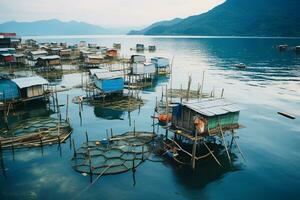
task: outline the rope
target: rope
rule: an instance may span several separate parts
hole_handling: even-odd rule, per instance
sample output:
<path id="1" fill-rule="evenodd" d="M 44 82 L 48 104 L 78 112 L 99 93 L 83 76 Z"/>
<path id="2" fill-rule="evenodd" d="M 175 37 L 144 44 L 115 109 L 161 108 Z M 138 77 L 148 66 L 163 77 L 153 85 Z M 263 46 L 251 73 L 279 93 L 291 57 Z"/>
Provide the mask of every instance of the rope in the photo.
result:
<path id="1" fill-rule="evenodd" d="M 99 178 L 115 163 L 111 163 L 110 165 L 101 172 L 102 173 L 98 175 L 95 180 L 91 183 L 79 193 L 78 192 L 77 196 L 76 196 L 72 199 L 77 199 L 80 195 L 87 191 Z"/>

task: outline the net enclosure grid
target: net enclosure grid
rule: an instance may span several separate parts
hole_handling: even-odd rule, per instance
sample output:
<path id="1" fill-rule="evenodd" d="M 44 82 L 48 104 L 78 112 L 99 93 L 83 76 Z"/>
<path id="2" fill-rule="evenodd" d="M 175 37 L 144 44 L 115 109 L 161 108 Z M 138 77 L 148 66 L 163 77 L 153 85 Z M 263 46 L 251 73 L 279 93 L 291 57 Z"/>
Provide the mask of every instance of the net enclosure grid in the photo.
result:
<path id="1" fill-rule="evenodd" d="M 55 118 L 45 117 L 47 118 L 33 118 L 15 123 L 14 126 L 10 127 L 9 130 L 2 128 L 0 134 L 0 140 L 1 148 L 11 148 L 11 147 L 15 148 L 38 147 L 46 145 L 51 145 L 57 143 L 61 143 L 65 141 L 70 135 L 72 131 L 69 123 Z"/>
<path id="2" fill-rule="evenodd" d="M 100 141 L 89 141 L 84 143 L 74 152 L 74 156 L 71 160 L 71 164 L 74 170 L 81 173 L 96 175 L 103 174 L 101 175 L 116 174 L 121 173 L 137 167 L 145 160 L 149 157 L 152 151 L 152 147 L 151 143 L 156 135 L 151 132 L 127 132 L 123 134 L 115 136 L 109 139 L 104 139 Z"/>
<path id="3" fill-rule="evenodd" d="M 103 106 L 101 107 L 108 108 L 113 110 L 126 111 L 130 111 L 130 112 L 138 109 L 143 106 L 146 102 L 146 100 L 130 96 L 124 96 L 113 99 L 105 100 L 105 101 L 102 99 L 84 98 L 82 103 L 86 105 L 99 106 Z M 72 102 L 77 104 L 79 103 L 78 99 L 80 98 L 78 97 L 74 97 L 72 100 Z"/>

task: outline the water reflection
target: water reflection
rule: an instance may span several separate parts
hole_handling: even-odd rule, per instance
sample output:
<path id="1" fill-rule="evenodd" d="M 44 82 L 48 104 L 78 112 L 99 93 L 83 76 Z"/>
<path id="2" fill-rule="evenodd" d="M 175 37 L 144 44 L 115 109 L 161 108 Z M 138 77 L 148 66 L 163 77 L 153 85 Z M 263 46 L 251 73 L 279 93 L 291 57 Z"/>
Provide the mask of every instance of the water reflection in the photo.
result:
<path id="1" fill-rule="evenodd" d="M 171 168 L 177 183 L 178 183 L 190 190 L 191 189 L 199 191 L 212 182 L 214 182 L 222 179 L 227 173 L 231 173 L 237 171 L 243 170 L 243 164 L 239 162 L 240 158 L 236 153 L 230 153 L 232 163 L 230 163 L 227 156 L 223 146 L 219 144 L 210 144 L 210 148 L 213 150 L 215 155 L 217 155 L 217 158 L 220 162 L 222 166 L 219 166 L 211 156 L 205 159 L 197 161 L 196 168 L 194 172 L 190 166 L 184 165 L 180 165 L 176 162 L 172 160 L 168 160 L 164 163 Z"/>
<path id="2" fill-rule="evenodd" d="M 115 110 L 107 108 L 105 108 L 101 106 L 95 106 L 94 108 L 94 112 L 95 116 L 101 118 L 109 120 L 115 120 L 119 119 L 120 120 L 124 120 L 123 115 L 124 117 L 124 113 L 123 111 Z"/>

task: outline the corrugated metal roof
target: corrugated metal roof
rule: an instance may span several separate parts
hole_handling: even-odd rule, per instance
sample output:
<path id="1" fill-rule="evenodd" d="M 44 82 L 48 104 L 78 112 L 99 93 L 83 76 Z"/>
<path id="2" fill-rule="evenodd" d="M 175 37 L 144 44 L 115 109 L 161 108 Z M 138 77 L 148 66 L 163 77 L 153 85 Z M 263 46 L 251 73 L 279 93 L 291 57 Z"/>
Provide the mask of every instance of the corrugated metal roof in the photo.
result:
<path id="1" fill-rule="evenodd" d="M 109 79 L 122 78 L 124 75 L 122 71 L 116 71 L 112 72 L 105 72 L 95 73 L 95 75 L 97 78 L 98 79 Z"/>
<path id="2" fill-rule="evenodd" d="M 91 59 L 103 59 L 103 56 L 99 55 L 88 55 L 87 57 Z"/>
<path id="3" fill-rule="evenodd" d="M 224 99 L 202 99 L 204 100 L 194 101 L 196 100 L 192 101 L 184 102 L 183 105 L 203 115 L 208 116 L 212 116 L 226 114 L 232 112 L 236 112 L 240 111 L 240 110 L 236 104 L 228 101 Z"/>
<path id="4" fill-rule="evenodd" d="M 43 56 L 39 57 L 39 59 L 46 60 L 60 59 L 60 56 L 56 55 L 52 55 L 48 56 Z"/>
<path id="5" fill-rule="evenodd" d="M 109 70 L 104 68 L 98 68 L 96 69 L 90 69 L 89 71 L 91 75 L 93 75 L 97 73 L 109 72 Z"/>
<path id="6" fill-rule="evenodd" d="M 24 77 L 12 79 L 12 81 L 16 83 L 20 89 L 29 87 L 39 85 L 46 85 L 50 83 L 45 79 L 39 76 L 33 76 L 31 77 Z"/>
<path id="7" fill-rule="evenodd" d="M 31 51 L 30 53 L 33 55 L 46 54 L 47 54 L 47 51 L 42 50 L 39 50 L 35 51 Z"/>
<path id="8" fill-rule="evenodd" d="M 23 54 L 13 54 L 14 57 L 22 57 L 26 55 Z"/>

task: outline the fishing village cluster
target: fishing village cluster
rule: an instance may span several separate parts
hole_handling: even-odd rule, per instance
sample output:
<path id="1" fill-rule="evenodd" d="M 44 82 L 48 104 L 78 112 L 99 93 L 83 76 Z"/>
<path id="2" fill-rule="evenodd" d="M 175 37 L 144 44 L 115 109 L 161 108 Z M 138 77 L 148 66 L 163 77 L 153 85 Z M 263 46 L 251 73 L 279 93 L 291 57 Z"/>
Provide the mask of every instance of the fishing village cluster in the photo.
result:
<path id="1" fill-rule="evenodd" d="M 0 141 L 0 151 L 3 152 L 26 148 L 43 148 L 47 146 L 62 146 L 69 142 L 73 152 L 70 167 L 84 175 L 89 175 L 92 182 L 95 175 L 97 180 L 100 176 L 108 174 L 115 174 L 131 170 L 134 172 L 139 165 L 148 160 L 158 160 L 168 159 L 173 161 L 177 164 L 196 170 L 202 159 L 212 159 L 221 167 L 226 164 L 232 164 L 232 155 L 234 151 L 244 159 L 242 152 L 237 142 L 237 130 L 243 127 L 239 122 L 240 107 L 224 98 L 224 89 L 221 94 L 205 90 L 205 72 L 198 75 L 202 77 L 202 82 L 197 84 L 197 90 L 192 90 L 192 78 L 188 78 L 188 88 L 173 88 L 172 69 L 174 58 L 156 57 L 146 58 L 144 51 L 155 52 L 157 47 L 153 45 L 138 44 L 130 49 L 133 54 L 128 57 L 120 56 L 121 43 L 113 43 L 111 48 L 83 41 L 78 44 L 59 43 L 55 42 L 39 43 L 32 39 L 22 40 L 14 33 L 0 33 L 0 61 L 1 67 L 0 90 L 1 126 Z M 157 80 L 161 77 L 167 78 L 169 83 L 162 87 L 161 96 L 157 97 L 153 112 L 149 118 L 152 124 L 152 131 L 136 130 L 135 120 L 131 121 L 127 128 L 133 131 L 122 133 L 115 133 L 113 129 L 101 130 L 106 132 L 106 137 L 90 141 L 88 132 L 84 133 L 86 141 L 79 146 L 75 145 L 76 138 L 71 138 L 72 132 L 72 123 L 69 119 L 69 110 L 70 104 L 78 105 L 78 114 L 82 121 L 83 105 L 93 106 L 98 105 L 112 110 L 128 112 L 128 117 L 132 111 L 142 109 L 147 100 L 142 98 L 140 91 L 149 88 L 155 88 Z M 58 97 L 58 93 L 72 89 L 64 86 L 57 86 L 54 80 L 63 74 L 80 73 L 82 77 L 77 80 L 76 88 L 82 88 L 82 95 L 70 99 L 67 93 L 67 102 L 62 102 Z M 48 112 L 53 113 L 52 117 L 46 117 L 42 116 L 19 121 L 10 122 L 10 117 L 16 117 L 19 112 L 26 112 L 27 106 L 35 106 L 43 103 Z M 224 163 L 218 158 L 221 154 L 226 156 L 228 163 Z M 159 127 L 163 130 L 164 134 L 158 134 Z M 61 112 L 61 107 L 65 107 L 66 114 Z"/>

